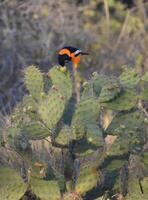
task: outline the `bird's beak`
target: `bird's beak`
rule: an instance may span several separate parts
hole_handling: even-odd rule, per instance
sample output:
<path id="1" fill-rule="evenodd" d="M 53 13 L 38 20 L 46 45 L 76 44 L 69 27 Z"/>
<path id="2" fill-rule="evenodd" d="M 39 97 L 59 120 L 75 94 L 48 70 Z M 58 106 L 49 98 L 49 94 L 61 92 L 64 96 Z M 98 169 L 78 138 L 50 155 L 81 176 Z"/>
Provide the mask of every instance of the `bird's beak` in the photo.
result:
<path id="1" fill-rule="evenodd" d="M 81 52 L 81 55 L 89 55 L 89 53 L 85 52 Z"/>

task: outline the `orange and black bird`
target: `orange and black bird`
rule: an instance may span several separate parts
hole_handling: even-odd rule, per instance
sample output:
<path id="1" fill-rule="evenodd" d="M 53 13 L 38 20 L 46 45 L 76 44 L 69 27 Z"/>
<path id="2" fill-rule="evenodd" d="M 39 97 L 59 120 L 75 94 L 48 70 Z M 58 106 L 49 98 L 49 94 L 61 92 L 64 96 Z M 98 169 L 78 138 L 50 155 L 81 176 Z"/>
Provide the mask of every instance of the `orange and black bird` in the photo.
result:
<path id="1" fill-rule="evenodd" d="M 61 48 L 58 53 L 58 58 L 59 66 L 60 64 L 63 68 L 67 62 L 72 62 L 74 70 L 75 68 L 76 70 L 81 59 L 81 55 L 89 55 L 89 53 L 84 52 L 80 49 L 72 46 L 66 46 L 62 48 Z"/>

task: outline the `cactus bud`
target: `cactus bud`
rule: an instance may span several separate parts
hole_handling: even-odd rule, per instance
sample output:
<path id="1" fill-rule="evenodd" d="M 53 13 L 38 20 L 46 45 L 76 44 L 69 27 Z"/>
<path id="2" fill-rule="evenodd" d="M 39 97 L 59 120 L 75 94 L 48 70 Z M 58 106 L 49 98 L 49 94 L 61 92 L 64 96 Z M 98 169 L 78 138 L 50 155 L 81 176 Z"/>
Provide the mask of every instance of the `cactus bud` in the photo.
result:
<path id="1" fill-rule="evenodd" d="M 66 67 L 64 66 L 65 67 L 60 67 L 60 69 L 59 70 L 64 73 L 66 72 Z"/>
<path id="2" fill-rule="evenodd" d="M 82 86 L 84 87 L 88 86 L 89 83 L 85 81 Z"/>
<path id="3" fill-rule="evenodd" d="M 94 72 L 93 71 L 92 76 L 97 76 L 98 74 L 98 72 Z"/>
<path id="4" fill-rule="evenodd" d="M 60 90 L 59 89 L 57 85 L 53 85 L 52 88 L 53 89 L 56 91 Z"/>
<path id="5" fill-rule="evenodd" d="M 66 98 L 64 96 L 60 96 L 60 99 L 63 100 Z"/>

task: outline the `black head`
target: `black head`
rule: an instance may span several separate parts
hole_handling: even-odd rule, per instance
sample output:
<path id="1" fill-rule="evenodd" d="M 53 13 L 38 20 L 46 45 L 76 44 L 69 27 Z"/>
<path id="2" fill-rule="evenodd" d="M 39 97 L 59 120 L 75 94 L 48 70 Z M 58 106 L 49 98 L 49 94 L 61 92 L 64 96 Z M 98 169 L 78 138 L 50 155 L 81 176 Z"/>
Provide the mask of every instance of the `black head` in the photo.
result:
<path id="1" fill-rule="evenodd" d="M 70 61 L 71 61 L 71 59 L 68 55 L 64 54 L 62 55 L 58 55 L 58 61 L 59 65 L 64 66 L 65 66 L 66 63 Z"/>

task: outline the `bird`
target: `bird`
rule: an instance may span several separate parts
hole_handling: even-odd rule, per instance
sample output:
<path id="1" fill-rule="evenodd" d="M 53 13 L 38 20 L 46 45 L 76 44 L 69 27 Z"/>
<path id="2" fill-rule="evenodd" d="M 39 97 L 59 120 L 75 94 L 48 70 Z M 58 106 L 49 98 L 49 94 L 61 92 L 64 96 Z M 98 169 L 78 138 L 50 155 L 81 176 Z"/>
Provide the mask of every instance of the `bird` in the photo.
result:
<path id="1" fill-rule="evenodd" d="M 81 55 L 89 55 L 89 53 L 85 52 L 84 53 L 81 49 L 71 46 L 65 46 L 59 50 L 58 53 L 58 62 L 60 66 L 64 69 L 65 68 L 65 64 L 71 62 L 72 62 L 74 70 L 75 69 L 77 69 L 81 59 Z"/>

